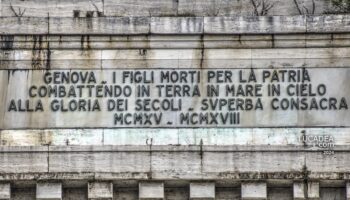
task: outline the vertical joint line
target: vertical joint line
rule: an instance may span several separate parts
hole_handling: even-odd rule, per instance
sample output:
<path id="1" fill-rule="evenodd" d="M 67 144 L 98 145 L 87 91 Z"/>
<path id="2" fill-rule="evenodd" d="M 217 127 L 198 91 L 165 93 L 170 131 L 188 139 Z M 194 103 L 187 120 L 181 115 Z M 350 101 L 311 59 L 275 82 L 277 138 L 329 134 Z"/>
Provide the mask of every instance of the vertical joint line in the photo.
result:
<path id="1" fill-rule="evenodd" d="M 149 157 L 150 166 L 149 171 L 150 169 L 148 177 L 149 179 L 153 179 L 152 176 L 153 176 L 152 173 L 153 173 L 152 170 L 153 170 L 152 167 L 152 152 L 153 138 L 150 138 L 149 150 L 150 154 L 149 152 L 150 159 Z"/>
<path id="2" fill-rule="evenodd" d="M 46 68 L 47 70 L 51 68 L 51 57 L 50 42 L 50 15 L 48 11 L 47 15 L 48 15 L 47 21 L 48 19 L 48 23 L 47 38 L 46 36 L 47 42 L 47 53 L 46 64 Z"/>
<path id="3" fill-rule="evenodd" d="M 105 4 L 104 0 L 102 0 L 102 8 L 103 16 L 105 16 Z"/>
<path id="4" fill-rule="evenodd" d="M 49 36 L 50 32 L 50 16 L 49 11 L 47 14 L 48 18 L 47 16 L 48 23 L 48 27 L 47 32 Z"/>
<path id="5" fill-rule="evenodd" d="M 102 48 L 100 51 L 100 68 L 102 71 L 103 67 L 103 52 L 102 54 L 103 50 Z"/>
<path id="6" fill-rule="evenodd" d="M 50 146 L 51 145 L 47 144 L 47 171 L 49 174 L 50 170 L 50 147 L 49 149 Z"/>
<path id="7" fill-rule="evenodd" d="M 104 140 L 104 129 L 102 129 L 102 145 L 105 145 Z"/>
<path id="8" fill-rule="evenodd" d="M 250 55 L 251 59 L 250 57 L 251 65 L 251 69 L 253 69 L 253 54 L 252 56 L 253 51 L 251 47 L 250 50 Z"/>
<path id="9" fill-rule="evenodd" d="M 203 140 L 201 137 L 200 144 L 200 163 L 201 165 L 200 164 L 201 167 L 200 169 L 202 173 L 203 171 Z"/>
<path id="10" fill-rule="evenodd" d="M 309 33 L 308 32 L 308 19 L 307 21 L 308 16 L 306 15 L 304 15 L 305 19 L 305 34 Z"/>
<path id="11" fill-rule="evenodd" d="M 205 52 L 204 48 L 205 44 L 204 46 L 204 31 L 201 35 L 200 40 L 201 51 L 201 55 L 199 56 L 201 56 L 200 61 L 200 69 L 204 68 L 203 67 L 204 59 L 204 52 L 205 54 L 204 50 Z"/>

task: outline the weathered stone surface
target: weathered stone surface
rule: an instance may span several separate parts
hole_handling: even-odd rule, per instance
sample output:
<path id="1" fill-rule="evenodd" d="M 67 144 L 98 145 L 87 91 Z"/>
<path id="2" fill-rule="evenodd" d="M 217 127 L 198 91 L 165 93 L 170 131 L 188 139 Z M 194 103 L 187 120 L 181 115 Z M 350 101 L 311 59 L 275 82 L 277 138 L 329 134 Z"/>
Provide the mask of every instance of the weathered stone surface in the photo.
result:
<path id="1" fill-rule="evenodd" d="M 72 50 L 84 52 L 92 50 L 111 49 L 183 49 L 198 49 L 204 47 L 204 50 L 211 49 L 252 49 L 271 48 L 322 48 L 348 47 L 350 43 L 349 40 L 349 34 L 341 33 L 330 33 L 328 34 L 296 34 L 252 35 L 166 35 L 135 35 L 125 36 L 121 35 L 105 36 L 93 36 L 65 35 L 55 36 L 51 35 L 43 36 L 26 36 L 18 35 L 0 36 L 0 47 L 4 50 L 3 54 L 11 51 L 9 50 L 33 50 L 34 46 L 38 50 L 40 46 L 44 50 L 48 50 L 48 42 L 52 53 L 56 50 Z"/>
<path id="2" fill-rule="evenodd" d="M 149 27 L 150 22 L 150 18 L 144 17 L 132 17 L 114 18 L 104 17 L 102 18 L 87 18 L 83 19 L 79 18 L 50 18 L 50 28 L 49 30 L 51 34 L 105 34 L 103 35 L 110 34 L 128 35 L 139 34 L 147 34 L 150 32 Z"/>
<path id="3" fill-rule="evenodd" d="M 317 182 L 309 181 L 307 184 L 307 195 L 308 199 L 319 199 L 320 197 L 320 187 L 319 182 Z"/>
<path id="4" fill-rule="evenodd" d="M 177 34 L 175 33 L 184 34 L 202 34 L 204 25 L 203 18 L 197 17 L 198 18 L 190 17 L 181 17 L 177 18 L 171 17 L 163 17 L 161 18 L 152 18 L 151 21 L 151 33 L 154 34 Z"/>
<path id="5" fill-rule="evenodd" d="M 250 16 L 252 17 L 244 17 L 241 16 L 237 17 L 219 17 L 221 18 L 214 17 L 208 18 L 210 17 L 204 17 L 204 33 L 209 34 L 259 34 L 282 33 L 302 33 L 306 32 L 306 20 L 305 16 L 290 16 L 286 17 L 282 16 L 264 17 Z"/>
<path id="6" fill-rule="evenodd" d="M 211 200 L 215 199 L 215 183 L 205 182 L 194 182 L 190 183 L 190 199 L 209 199 L 207 200 L 213 199 Z"/>
<path id="7" fill-rule="evenodd" d="M 4 174 L 13 173 L 40 173 L 47 172 L 48 168 L 48 164 L 47 162 L 48 156 L 47 151 L 47 147 L 30 148 L 26 148 L 21 147 L 17 148 L 16 152 L 6 153 L 5 154 L 6 150 L 1 150 L 3 151 L 0 155 L 0 173 Z M 27 151 L 31 149 L 36 149 L 39 151 L 35 152 L 35 151 L 30 153 Z M 42 152 L 42 151 L 46 151 L 47 152 Z"/>
<path id="8" fill-rule="evenodd" d="M 306 193 L 307 193 L 306 190 L 305 183 L 300 181 L 301 182 L 294 182 L 293 185 L 293 199 L 296 200 L 303 200 L 307 198 Z"/>
<path id="9" fill-rule="evenodd" d="M 306 16 L 302 15 L 295 16 L 246 16 L 224 17 L 144 17 L 137 16 L 119 17 L 101 17 L 97 18 L 91 17 L 84 18 L 64 17 L 4 17 L 0 19 L 2 26 L 2 34 L 49 34 L 94 35 L 129 35 L 148 34 L 152 33 L 157 34 L 259 34 L 314 33 L 344 33 L 349 32 L 350 27 L 346 25 L 349 17 L 345 15 Z M 10 28 L 6 24 L 11 24 Z"/>
<path id="10" fill-rule="evenodd" d="M 252 199 L 259 200 L 266 200 L 267 198 L 267 188 L 266 183 L 260 182 L 245 182 L 241 184 L 242 194 L 242 200 L 254 200 Z"/>
<path id="11" fill-rule="evenodd" d="M 234 0 L 230 1 L 214 0 L 181 0 L 177 1 L 173 0 L 166 0 L 162 1 L 148 0 L 143 1 L 139 0 L 94 0 L 90 1 L 86 0 L 77 0 L 71 1 L 65 0 L 61 0 L 53 4 L 49 1 L 31 0 L 25 2 L 18 0 L 3 0 L 1 12 L 2 16 L 27 16 L 46 17 L 49 13 L 50 16 L 71 17 L 76 16 L 81 17 L 94 16 L 92 17 L 113 16 L 201 16 L 235 16 L 240 15 L 247 16 L 256 15 L 252 1 L 244 1 Z M 271 0 L 262 7 L 261 3 L 257 8 L 259 16 L 263 10 L 265 15 L 281 15 L 314 14 L 322 14 L 331 8 L 330 2 L 326 0 L 312 1 L 274 0 Z"/>
<path id="12" fill-rule="evenodd" d="M 228 179 L 243 180 L 285 179 L 286 181 L 301 180 L 305 179 L 304 168 L 308 169 L 307 179 L 325 180 L 330 179 L 343 181 L 349 177 L 347 155 L 350 149 L 334 150 L 334 156 L 326 155 L 321 150 L 308 150 L 303 147 L 297 148 L 278 146 L 273 148 L 250 146 L 243 147 L 237 146 L 173 146 L 109 146 L 53 146 L 48 149 L 37 147 L 4 147 L 0 148 L 2 155 L 17 155 L 17 159 L 10 158 L 11 162 L 1 161 L 1 172 L 0 181 L 27 180 L 37 179 L 42 180 L 115 180 L 149 180 L 152 176 L 152 180 L 168 180 L 179 181 L 180 178 L 186 180 L 200 180 L 209 181 L 213 180 L 224 181 Z M 33 157 L 38 157 L 39 152 L 48 157 L 41 160 L 34 160 Z M 320 165 L 320 161 L 327 163 L 335 163 L 332 165 L 324 166 Z M 336 163 L 342 163 L 340 168 L 335 167 Z M 8 163 L 11 167 L 4 166 L 3 162 Z M 310 185 L 308 191 L 314 191 Z"/>
<path id="13" fill-rule="evenodd" d="M 81 42 L 74 41 L 77 45 L 82 46 L 80 50 L 68 49 L 58 49 L 48 50 L 46 47 L 39 50 L 19 49 L 21 50 L 9 49 L 0 53 L 0 57 L 1 69 L 104 69 L 148 69 L 152 68 L 159 69 L 213 69 L 230 68 L 234 69 L 247 68 L 305 68 L 328 68 L 347 67 L 349 60 L 349 47 L 329 48 L 275 48 L 262 50 L 249 48 L 245 49 L 219 49 L 223 47 L 203 49 L 191 49 L 193 48 L 180 49 L 176 47 L 167 49 L 149 49 L 148 45 L 144 44 L 145 49 L 124 49 L 102 50 L 97 48 L 91 49 L 87 48 L 91 43 L 86 42 L 87 37 L 83 37 Z M 200 42 L 198 40 L 194 46 L 198 46 Z M 340 39 L 338 43 L 347 39 Z"/>
<path id="14" fill-rule="evenodd" d="M 330 0 L 268 0 L 254 8 L 253 1 L 225 0 L 59 0 L 54 2 L 43 0 L 0 0 L 0 49 L 0 183 L 11 183 L 14 200 L 35 200 L 35 183 L 62 182 L 65 188 L 59 199 L 70 200 L 88 199 L 87 182 L 97 181 L 95 186 L 89 189 L 101 189 L 98 184 L 107 181 L 100 193 L 119 200 L 135 200 L 139 198 L 184 199 L 194 196 L 189 183 L 210 181 L 208 195 L 193 198 L 228 199 L 266 199 L 291 200 L 293 191 L 295 199 L 345 199 L 345 183 L 350 179 L 349 146 L 349 110 L 340 113 L 331 109 L 306 111 L 291 110 L 275 113 L 270 110 L 248 112 L 240 128 L 198 125 L 194 129 L 189 126 L 175 127 L 179 123 L 174 112 L 162 112 L 167 119 L 159 126 L 132 125 L 120 128 L 111 122 L 111 116 L 120 111 L 90 113 L 84 112 L 75 113 L 65 112 L 49 113 L 48 109 L 41 113 L 18 112 L 9 114 L 7 103 L 13 98 L 23 99 L 28 98 L 28 86 L 41 84 L 43 72 L 94 70 L 99 79 L 96 85 L 110 83 L 110 73 L 122 69 L 127 70 L 164 69 L 174 71 L 194 70 L 207 71 L 231 70 L 237 72 L 242 69 L 262 71 L 267 69 L 276 71 L 304 69 L 312 71 L 314 82 L 327 85 L 327 97 L 344 96 L 348 101 L 350 92 L 348 86 L 350 52 L 349 15 L 313 15 L 323 13 L 331 8 Z M 200 99 L 184 98 L 184 110 L 200 111 Z M 331 136 L 335 141 L 323 143 L 302 137 Z M 42 100 L 46 105 L 56 97 L 52 96 Z M 204 88 L 207 83 L 201 81 L 200 90 Z M 143 196 L 154 192 L 160 195 Z M 291 83 L 281 83 L 283 88 Z M 138 84 L 130 84 L 134 89 Z M 85 93 L 81 98 L 88 99 Z M 299 181 L 308 182 L 305 186 Z M 298 80 L 296 84 L 306 83 Z M 215 111 L 223 112 L 226 108 Z M 284 95 L 278 97 L 292 98 Z M 242 192 L 240 186 L 243 181 Z"/>
<path id="15" fill-rule="evenodd" d="M 139 185 L 139 198 L 140 200 L 147 199 L 164 199 L 165 195 L 164 194 L 164 184 L 160 182 L 140 182 Z"/>
<path id="16" fill-rule="evenodd" d="M 110 16 L 166 16 L 177 16 L 177 6 L 178 2 L 173 0 L 164 0 L 160 1 L 154 0 L 149 0 L 145 1 L 141 0 L 104 0 L 105 11 L 105 15 Z"/>
<path id="17" fill-rule="evenodd" d="M 132 172 L 141 173 L 149 172 L 150 166 L 149 153 L 146 151 L 137 153 L 127 152 L 113 153 L 115 152 L 96 153 L 85 151 L 73 153 L 70 153 L 66 151 L 61 152 L 54 152 L 50 153 L 50 160 L 49 167 L 51 172 L 61 173 L 78 172 L 95 172 L 114 173 L 118 173 L 121 175 L 124 173 Z M 68 160 L 70 162 L 65 162 Z"/>
<path id="18" fill-rule="evenodd" d="M 87 188 L 85 187 L 72 187 L 70 188 L 64 188 L 63 193 L 63 200 L 84 200 L 88 199 L 87 194 Z"/>
<path id="19" fill-rule="evenodd" d="M 38 182 L 36 188 L 36 199 L 39 200 L 62 200 L 62 185 L 61 183 L 45 182 Z"/>
<path id="20" fill-rule="evenodd" d="M 137 187 L 127 188 L 119 188 L 117 187 L 114 191 L 114 199 L 117 200 L 137 200 L 138 198 L 138 189 Z"/>
<path id="21" fill-rule="evenodd" d="M 206 16 L 249 16 L 256 15 L 254 7 L 251 1 L 243 1 L 237 0 L 227 1 L 215 0 L 211 1 L 207 0 L 179 0 L 179 14 L 187 15 Z M 295 3 L 293 0 L 273 0 L 265 2 L 264 8 L 268 8 L 266 14 L 267 15 L 289 15 L 308 14 L 312 14 L 312 1 L 296 1 L 298 6 L 300 8 L 300 12 L 299 12 Z M 315 1 L 315 8 L 314 13 L 321 14 L 330 7 L 330 3 L 326 1 Z M 256 5 L 260 3 L 260 5 L 256 7 L 259 15 L 264 10 L 261 5 L 261 1 L 256 1 Z"/>
<path id="22" fill-rule="evenodd" d="M 173 187 L 171 188 L 165 188 L 165 199 L 188 199 L 189 195 L 189 188 L 187 187 Z"/>
<path id="23" fill-rule="evenodd" d="M 113 199 L 113 183 L 109 182 L 89 182 L 88 187 L 88 199 L 100 199 L 100 200 L 104 199 L 108 200 Z"/>
<path id="24" fill-rule="evenodd" d="M 274 74 L 278 74 L 278 70 L 264 69 L 245 70 L 233 69 L 224 71 L 230 74 L 230 79 L 220 80 L 223 70 L 203 70 L 193 71 L 197 76 L 191 86 L 185 85 L 190 89 L 188 94 L 182 92 L 183 89 L 166 97 L 164 87 L 159 89 L 158 85 L 168 81 L 162 78 L 164 74 L 175 73 L 171 70 L 152 70 L 144 71 L 116 70 L 99 70 L 49 71 L 13 71 L 9 73 L 8 84 L 3 85 L 9 92 L 0 94 L 2 100 L 6 94 L 6 101 L 0 103 L 7 109 L 0 119 L 4 129 L 19 128 L 102 128 L 125 127 L 131 128 L 140 127 L 169 127 L 173 128 L 240 127 L 252 128 L 257 127 L 348 127 L 350 119 L 348 109 L 348 104 L 350 92 L 347 86 L 349 68 L 299 69 L 287 69 L 283 72 L 293 73 L 295 78 L 281 77 L 276 82 Z M 226 84 L 241 83 L 248 78 L 252 72 L 256 77 L 254 82 L 261 84 L 260 90 L 256 89 L 255 94 L 249 94 L 251 101 L 250 109 L 246 101 L 240 107 L 238 99 L 234 99 L 235 105 L 229 98 L 239 96 L 238 89 L 229 91 Z M 131 80 L 132 73 L 147 73 L 148 78 L 153 76 L 154 80 L 150 86 L 150 100 L 156 100 L 149 109 L 154 112 L 150 114 L 144 113 L 148 108 L 142 102 L 136 91 L 140 87 Z M 111 97 L 127 98 L 128 107 L 120 107 L 122 113 L 115 113 L 117 107 L 111 108 Z M 221 92 L 215 98 L 206 96 L 210 90 L 202 83 L 211 84 L 221 88 Z M 269 95 L 269 85 L 277 82 L 281 86 L 279 98 L 275 98 Z M 305 82 L 309 83 L 303 87 L 308 87 L 307 93 L 297 93 L 298 83 Z M 226 103 L 220 107 L 209 104 L 221 97 Z M 163 101 L 174 101 L 170 98 L 178 98 L 169 108 L 161 107 Z M 116 87 L 121 87 L 124 93 L 120 95 L 107 92 Z M 209 116 L 206 121 L 199 118 L 197 113 Z M 86 87 L 88 81 L 92 81 L 94 86 L 91 90 Z M 60 77 L 76 78 L 62 82 Z M 79 84 L 85 85 L 81 93 L 77 88 Z M 306 105 L 300 104 L 295 105 L 294 101 L 304 101 Z M 72 89 L 79 98 L 71 98 Z M 141 115 L 142 121 L 137 120 L 135 116 Z M 50 84 L 55 84 L 54 89 L 50 90 Z M 69 85 L 69 81 L 75 81 L 74 85 Z M 191 73 L 187 70 L 182 70 L 185 74 Z M 49 95 L 57 97 L 60 99 L 52 99 Z M 216 117 L 211 114 L 209 113 L 217 113 Z M 316 98 L 323 97 L 323 101 Z M 7 74 L 6 70 L 0 72 Z M 85 80 L 84 76 L 91 79 Z M 308 74 L 306 80 L 304 74 Z M 106 87 L 100 84 L 106 83 Z M 306 97 L 300 99 L 300 95 Z M 267 49 L 266 55 L 270 54 Z M 30 96 L 35 99 L 29 100 Z M 52 90 L 53 94 L 47 92 Z"/>
<path id="25" fill-rule="evenodd" d="M 350 169 L 349 165 L 343 160 L 341 159 L 347 159 L 345 158 L 349 156 L 347 152 L 340 152 L 333 155 L 328 156 L 320 154 L 313 155 L 311 154 L 307 154 L 306 157 L 306 161 L 307 165 L 311 168 L 315 168 L 316 167 L 318 171 L 327 172 L 332 172 L 336 170 L 340 170 L 345 171 Z M 314 157 L 311 159 L 309 158 Z"/>
<path id="26" fill-rule="evenodd" d="M 240 200 L 241 198 L 241 192 L 240 188 L 224 187 L 217 187 L 216 190 L 216 196 L 215 198 L 219 200 L 224 200 L 228 198 L 228 199 L 235 200 Z"/>
<path id="27" fill-rule="evenodd" d="M 0 85 L 4 85 L 6 84 L 6 80 L 8 80 L 9 74 L 4 73 L 0 73 Z M 7 93 L 7 88 L 1 87 L 0 88 L 0 93 L 2 94 Z M 1 114 L 1 113 L 5 113 L 6 109 L 2 106 L 0 106 L 0 116 Z M 4 101 L 5 100 L 6 102 L 6 98 L 5 95 L 0 95 L 0 101 Z M 0 126 L 3 126 L 3 121 L 2 123 L 0 119 Z"/>
<path id="28" fill-rule="evenodd" d="M 7 17 L 3 18 L 0 18 L 0 33 L 3 34 L 30 34 L 48 34 L 48 22 L 47 18 L 42 18 L 22 17 Z"/>
<path id="29" fill-rule="evenodd" d="M 236 171 L 245 172 L 254 172 L 252 171 L 269 172 L 278 171 L 283 172 L 302 171 L 304 164 L 304 157 L 303 153 L 299 152 L 293 153 L 284 152 L 283 154 L 274 153 L 270 152 L 263 153 L 259 152 L 231 152 L 233 153 L 228 152 L 224 154 L 212 152 L 208 152 L 203 155 L 203 170 L 208 173 L 212 173 L 220 176 L 220 172 L 232 172 Z M 254 165 L 259 162 L 259 166 Z M 225 162 L 220 162 L 221 160 L 225 160 Z M 272 167 L 271 163 L 275 163 Z M 293 160 L 289 159 L 293 158 Z"/>
<path id="30" fill-rule="evenodd" d="M 346 199 L 345 189 L 341 187 L 336 187 L 332 188 L 320 188 L 320 199 Z"/>
<path id="31" fill-rule="evenodd" d="M 187 151 L 179 152 L 163 152 L 159 151 L 161 152 L 156 152 L 152 153 L 152 161 L 151 165 L 152 171 L 152 177 L 160 180 L 164 179 L 168 179 L 170 177 L 183 177 L 183 179 L 198 179 L 203 177 L 203 173 L 201 171 L 201 161 L 200 152 L 196 151 L 192 152 L 185 152 Z M 197 149 L 196 147 L 192 149 Z"/>
<path id="32" fill-rule="evenodd" d="M 317 16 L 307 17 L 307 24 L 308 24 L 307 28 L 307 32 L 322 32 L 326 33 L 341 32 L 348 32 L 350 17 L 349 15 L 323 15 L 321 16 Z"/>
<path id="33" fill-rule="evenodd" d="M 51 17 L 86 17 L 91 15 L 95 17 L 102 15 L 103 9 L 103 1 L 97 0 L 61 0 L 53 2 L 48 0 L 30 0 L 26 1 L 18 0 L 2 0 L 1 7 L 1 16 L 9 16 L 14 17 L 18 16 L 27 17 L 48 17 L 48 15 Z"/>
<path id="34" fill-rule="evenodd" d="M 35 185 L 34 187 L 20 188 L 14 188 L 13 191 L 12 199 L 15 200 L 36 200 L 36 190 Z"/>
<path id="35" fill-rule="evenodd" d="M 348 181 L 346 184 L 346 200 L 349 200 L 350 198 L 350 184 Z"/>
<path id="36" fill-rule="evenodd" d="M 313 137 L 323 135 L 327 135 L 333 138 L 334 149 L 342 150 L 350 141 L 350 137 L 348 136 L 349 128 L 291 128 L 287 129 L 283 128 L 268 128 L 264 129 L 252 128 L 246 129 L 236 128 L 234 129 L 224 128 L 219 130 L 209 129 L 147 129 L 141 132 L 137 129 L 58 129 L 36 130 L 4 130 L 0 131 L 1 139 L 0 143 L 4 146 L 40 146 L 49 144 L 53 146 L 68 145 L 76 145 L 80 144 L 81 146 L 90 145 L 144 145 L 148 144 L 159 145 L 200 145 L 201 141 L 206 145 L 243 145 L 255 146 L 257 151 L 263 146 L 265 150 L 268 146 L 273 150 L 273 146 L 277 147 L 291 145 L 298 147 L 305 145 L 309 148 L 314 146 L 313 141 L 303 141 L 301 136 L 306 135 Z"/>
<path id="37" fill-rule="evenodd" d="M 8 200 L 11 199 L 11 187 L 10 183 L 0 183 L 0 199 L 4 200 Z"/>
<path id="38" fill-rule="evenodd" d="M 283 200 L 293 200 L 293 188 L 287 187 L 279 187 L 281 188 L 275 187 L 269 187 L 268 190 L 267 195 L 267 199 L 270 200 L 276 200 L 274 199 Z"/>

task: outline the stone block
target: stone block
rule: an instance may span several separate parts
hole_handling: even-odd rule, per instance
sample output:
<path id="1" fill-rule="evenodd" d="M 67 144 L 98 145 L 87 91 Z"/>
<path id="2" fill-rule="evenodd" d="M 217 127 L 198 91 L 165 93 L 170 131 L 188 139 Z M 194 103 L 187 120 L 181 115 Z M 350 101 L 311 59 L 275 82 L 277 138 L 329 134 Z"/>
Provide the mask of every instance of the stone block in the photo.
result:
<path id="1" fill-rule="evenodd" d="M 301 200 L 306 199 L 305 192 L 305 183 L 303 182 L 294 182 L 293 185 L 293 199 L 296 200 Z"/>
<path id="2" fill-rule="evenodd" d="M 78 21 L 74 18 L 66 18 L 54 17 L 50 18 L 49 22 L 51 26 L 49 32 L 52 34 L 128 34 L 132 35 L 139 34 L 145 34 L 149 33 L 150 29 L 150 17 L 114 17 L 92 18 L 80 18 Z M 17 32 L 17 29 L 12 30 Z"/>
<path id="3" fill-rule="evenodd" d="M 267 199 L 267 186 L 265 182 L 244 182 L 243 184 L 242 182 L 241 188 L 242 200 L 263 200 Z"/>
<path id="4" fill-rule="evenodd" d="M 308 198 L 309 199 L 315 200 L 320 199 L 319 182 L 308 182 L 308 186 L 307 190 Z"/>
<path id="5" fill-rule="evenodd" d="M 320 195 L 319 182 L 316 182 L 312 181 L 307 183 L 307 188 L 306 185 L 304 182 L 294 182 L 293 187 L 293 196 L 295 200 L 311 199 L 314 200 L 320 199 Z"/>
<path id="6" fill-rule="evenodd" d="M 246 16 L 224 17 L 204 17 L 204 33 L 209 34 L 260 34 L 283 33 L 298 33 L 306 31 L 306 23 L 305 16 L 274 16 L 270 17 L 264 16 Z"/>
<path id="7" fill-rule="evenodd" d="M 109 200 L 113 199 L 113 184 L 110 182 L 92 182 L 88 183 L 88 199 L 109 199 Z"/>
<path id="8" fill-rule="evenodd" d="M 36 199 L 39 200 L 62 200 L 62 185 L 61 183 L 43 182 L 38 182 L 36 186 Z"/>
<path id="9" fill-rule="evenodd" d="M 11 187 L 10 183 L 0 183 L 0 198 L 1 200 L 10 199 L 11 197 Z"/>
<path id="10" fill-rule="evenodd" d="M 196 183 L 190 183 L 190 199 L 215 199 L 215 183 L 205 182 L 201 182 Z"/>
<path id="11" fill-rule="evenodd" d="M 145 199 L 164 199 L 165 195 L 164 194 L 164 184 L 161 182 L 143 182 L 139 183 L 139 198 L 140 200 Z"/>
<path id="12" fill-rule="evenodd" d="M 156 17 L 158 18 L 152 18 L 151 23 L 151 33 L 156 34 L 203 34 L 203 18 L 201 17 L 176 17 L 178 18 L 170 17 L 164 17 L 160 18 Z"/>

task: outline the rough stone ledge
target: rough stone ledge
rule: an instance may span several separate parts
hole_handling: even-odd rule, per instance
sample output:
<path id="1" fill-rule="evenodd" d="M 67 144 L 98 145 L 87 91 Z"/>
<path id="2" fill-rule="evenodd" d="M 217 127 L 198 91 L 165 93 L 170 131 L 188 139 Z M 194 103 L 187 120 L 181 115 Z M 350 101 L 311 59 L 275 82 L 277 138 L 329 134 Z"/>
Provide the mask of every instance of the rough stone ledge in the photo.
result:
<path id="1" fill-rule="evenodd" d="M 250 16 L 228 17 L 110 17 L 88 18 L 58 17 L 47 18 L 29 17 L 1 17 L 0 21 L 1 35 L 14 34 L 23 35 L 28 34 L 77 35 L 131 35 L 154 34 L 251 34 L 274 34 L 307 33 L 342 33 L 350 31 L 350 15 L 330 15 L 312 16 L 298 15 L 296 16 Z"/>
<path id="2" fill-rule="evenodd" d="M 216 181 L 222 185 L 220 186 L 226 186 L 229 184 L 236 183 L 242 181 L 253 181 L 264 180 L 274 185 L 283 185 L 287 182 L 306 180 L 313 180 L 320 181 L 322 185 L 326 186 L 334 183 L 335 182 L 342 182 L 350 180 L 350 173 L 339 173 L 315 172 L 306 177 L 303 172 L 271 172 L 267 173 L 261 172 L 233 172 L 207 173 L 203 174 L 203 178 L 197 179 L 183 177 L 181 180 L 176 178 L 170 179 L 158 179 L 151 176 L 151 173 L 143 172 L 105 173 L 100 172 L 98 173 L 89 172 L 83 173 L 52 173 L 48 172 L 46 173 L 0 173 L 0 181 L 5 182 L 9 181 L 21 184 L 21 182 L 28 184 L 28 181 L 61 181 L 71 183 L 78 183 L 92 181 L 114 181 L 117 183 L 123 181 L 141 181 L 146 180 L 163 181 L 167 182 L 171 185 L 177 182 L 182 184 L 191 181 Z"/>
<path id="3" fill-rule="evenodd" d="M 252 49 L 281 48 L 319 48 L 350 47 L 350 33 L 336 33 L 302 34 L 298 33 L 296 34 L 271 34 L 257 35 L 253 34 L 223 35 L 137 35 L 118 35 L 102 36 L 70 35 L 66 36 L 46 35 L 0 35 L 0 45 L 3 51 L 9 52 L 10 54 L 14 53 L 13 50 L 26 50 L 46 52 L 50 50 L 53 55 L 59 50 L 71 50 L 82 51 L 103 50 L 107 51 L 115 49 L 122 50 L 145 49 L 143 50 L 154 49 L 184 49 L 239 49 Z"/>
<path id="4" fill-rule="evenodd" d="M 181 180 L 176 178 L 160 179 L 152 177 L 150 172 L 133 172 L 111 173 L 96 172 L 68 173 L 46 172 L 48 173 L 0 173 L 0 181 L 4 182 L 9 181 L 44 181 L 48 180 L 53 181 L 86 181 L 84 182 L 93 181 L 140 181 L 144 180 L 167 181 L 171 184 L 173 182 L 179 182 L 183 183 L 187 181 L 217 181 L 219 182 L 224 181 L 228 183 L 232 182 L 252 180 L 266 180 L 275 183 L 281 182 L 280 184 L 290 181 L 297 180 L 317 180 L 321 181 L 321 184 L 328 185 L 329 182 L 333 181 L 337 181 L 341 182 L 350 180 L 350 173 L 342 173 L 314 172 L 307 176 L 302 172 L 228 172 L 212 173 L 204 172 L 202 178 L 195 179 L 190 177 L 182 177 Z"/>
<path id="5" fill-rule="evenodd" d="M 114 145 L 105 145 L 103 146 L 0 146 L 0 154 L 5 153 L 34 153 L 38 152 L 61 153 L 88 152 L 92 153 L 105 152 L 224 152 L 222 153 L 229 152 L 301 152 L 321 152 L 325 150 L 331 150 L 335 152 L 350 152 L 350 145 L 337 145 L 331 149 L 316 148 L 311 145 L 306 146 L 288 145 L 276 145 L 272 146 L 268 145 L 227 145 L 229 146 L 222 145 L 218 146 L 214 145 L 187 145 L 189 146 L 181 145 Z"/>
<path id="6" fill-rule="evenodd" d="M 271 128 L 263 129 L 253 128 L 217 129 L 158 129 L 145 129 L 141 132 L 137 129 L 48 129 L 40 130 L 36 129 L 28 130 L 0 130 L 0 146 L 9 147 L 13 146 L 18 147 L 23 146 L 47 146 L 42 147 L 45 151 L 48 145 L 53 146 L 101 146 L 112 145 L 121 146 L 138 145 L 140 146 L 149 144 L 152 139 L 153 150 L 157 145 L 190 146 L 203 144 L 204 146 L 211 145 L 215 147 L 223 145 L 250 146 L 264 146 L 270 148 L 277 146 L 283 146 L 293 148 L 293 146 L 313 146 L 312 141 L 304 143 L 301 139 L 304 134 L 311 136 L 316 136 L 325 135 L 333 138 L 334 145 L 338 148 L 344 145 L 347 146 L 350 144 L 349 128 Z"/>

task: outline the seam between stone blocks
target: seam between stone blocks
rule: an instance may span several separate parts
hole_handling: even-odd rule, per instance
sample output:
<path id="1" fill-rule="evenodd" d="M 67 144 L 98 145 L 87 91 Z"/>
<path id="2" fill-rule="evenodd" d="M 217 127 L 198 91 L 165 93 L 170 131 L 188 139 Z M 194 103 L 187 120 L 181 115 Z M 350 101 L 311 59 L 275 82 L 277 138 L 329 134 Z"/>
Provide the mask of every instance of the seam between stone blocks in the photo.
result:
<path id="1" fill-rule="evenodd" d="M 150 138 L 149 151 L 149 157 L 150 155 L 149 162 L 150 166 L 149 167 L 149 173 L 147 178 L 151 180 L 153 179 L 152 176 L 152 172 L 153 174 L 152 169 L 153 171 L 152 166 L 152 152 L 153 138 Z M 148 140 L 147 138 L 147 140 L 146 143 Z"/>
<path id="2" fill-rule="evenodd" d="M 48 174 L 50 171 L 50 146 L 51 145 L 47 144 L 47 168 Z"/>

